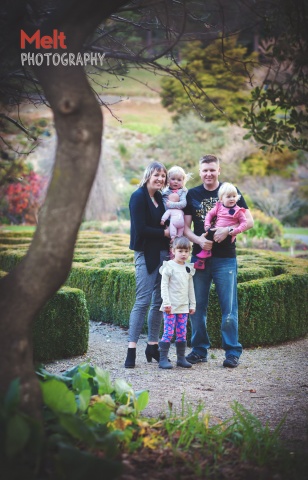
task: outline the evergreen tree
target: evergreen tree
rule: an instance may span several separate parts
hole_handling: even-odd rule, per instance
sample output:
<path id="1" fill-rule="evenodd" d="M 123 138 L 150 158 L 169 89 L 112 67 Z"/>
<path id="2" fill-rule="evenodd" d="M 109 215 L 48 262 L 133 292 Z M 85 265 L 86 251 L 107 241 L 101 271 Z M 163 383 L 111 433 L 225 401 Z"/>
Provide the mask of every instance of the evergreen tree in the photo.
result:
<path id="1" fill-rule="evenodd" d="M 198 92 L 194 83 L 189 89 L 174 78 L 165 78 L 162 82 L 162 105 L 172 112 L 176 112 L 175 119 L 186 114 L 194 108 L 208 121 L 225 119 L 231 121 L 238 121 L 243 115 L 242 108 L 247 102 L 249 94 L 247 71 L 251 71 L 256 58 L 256 54 L 247 54 L 247 48 L 238 44 L 236 35 L 223 39 L 218 39 L 205 48 L 200 40 L 192 42 L 182 51 L 183 60 L 180 68 L 188 70 L 191 77 L 199 86 Z"/>

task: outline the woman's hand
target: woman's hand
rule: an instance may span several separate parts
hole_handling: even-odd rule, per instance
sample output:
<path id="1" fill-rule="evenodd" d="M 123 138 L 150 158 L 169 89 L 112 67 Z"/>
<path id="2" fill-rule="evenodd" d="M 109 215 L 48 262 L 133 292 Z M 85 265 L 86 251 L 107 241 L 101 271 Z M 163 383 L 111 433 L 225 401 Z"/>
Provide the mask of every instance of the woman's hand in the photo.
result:
<path id="1" fill-rule="evenodd" d="M 170 306 L 165 306 L 164 308 L 164 312 L 167 314 L 171 314 L 172 307 Z"/>
<path id="2" fill-rule="evenodd" d="M 166 228 L 165 228 L 164 232 L 164 236 L 170 238 L 170 232 L 168 227 Z"/>
<path id="3" fill-rule="evenodd" d="M 192 315 L 195 313 L 195 309 L 189 309 L 189 314 Z"/>

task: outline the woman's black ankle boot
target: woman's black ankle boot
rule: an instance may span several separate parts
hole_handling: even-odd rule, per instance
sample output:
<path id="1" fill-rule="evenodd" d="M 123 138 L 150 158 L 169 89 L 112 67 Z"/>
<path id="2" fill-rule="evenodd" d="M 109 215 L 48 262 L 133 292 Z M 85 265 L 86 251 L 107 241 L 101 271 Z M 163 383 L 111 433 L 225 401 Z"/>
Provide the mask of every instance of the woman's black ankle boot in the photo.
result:
<path id="1" fill-rule="evenodd" d="M 160 355 L 158 348 L 158 344 L 151 345 L 147 344 L 147 346 L 145 350 L 145 354 L 148 362 L 152 362 L 152 358 L 154 358 L 159 363 Z"/>
<path id="2" fill-rule="evenodd" d="M 127 356 L 125 362 L 125 368 L 133 368 L 135 367 L 136 353 L 136 348 L 128 348 L 127 352 Z"/>

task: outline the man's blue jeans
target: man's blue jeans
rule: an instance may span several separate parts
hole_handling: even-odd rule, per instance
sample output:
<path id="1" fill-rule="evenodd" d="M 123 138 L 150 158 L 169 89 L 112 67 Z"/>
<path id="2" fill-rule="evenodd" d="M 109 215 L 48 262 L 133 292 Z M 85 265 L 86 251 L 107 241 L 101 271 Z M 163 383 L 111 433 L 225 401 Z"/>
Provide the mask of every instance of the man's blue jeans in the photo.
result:
<path id="1" fill-rule="evenodd" d="M 190 316 L 192 328 L 191 346 L 194 352 L 202 356 L 207 356 L 207 351 L 210 346 L 210 341 L 206 327 L 207 321 L 207 312 L 210 288 L 212 281 L 214 282 L 218 296 L 220 306 L 222 315 L 221 329 L 222 339 L 222 347 L 225 351 L 226 356 L 231 355 L 240 356 L 242 352 L 242 346 L 238 341 L 238 313 L 237 290 L 237 262 L 236 258 L 225 258 L 211 257 L 206 259 L 204 270 L 197 270 L 193 278 L 196 300 L 196 313 Z M 193 256 L 191 260 L 193 264 L 198 258 Z"/>

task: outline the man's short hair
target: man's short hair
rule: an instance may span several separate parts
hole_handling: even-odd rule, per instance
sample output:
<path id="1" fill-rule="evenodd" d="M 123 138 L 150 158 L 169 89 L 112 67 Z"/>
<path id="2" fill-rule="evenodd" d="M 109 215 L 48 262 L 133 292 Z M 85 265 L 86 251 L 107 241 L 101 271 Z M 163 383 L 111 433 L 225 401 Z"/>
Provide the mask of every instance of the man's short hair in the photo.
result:
<path id="1" fill-rule="evenodd" d="M 217 163 L 219 165 L 220 163 L 219 158 L 212 154 L 208 154 L 201 157 L 201 159 L 199 161 L 200 166 L 205 163 Z"/>

